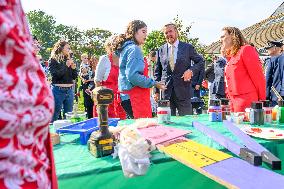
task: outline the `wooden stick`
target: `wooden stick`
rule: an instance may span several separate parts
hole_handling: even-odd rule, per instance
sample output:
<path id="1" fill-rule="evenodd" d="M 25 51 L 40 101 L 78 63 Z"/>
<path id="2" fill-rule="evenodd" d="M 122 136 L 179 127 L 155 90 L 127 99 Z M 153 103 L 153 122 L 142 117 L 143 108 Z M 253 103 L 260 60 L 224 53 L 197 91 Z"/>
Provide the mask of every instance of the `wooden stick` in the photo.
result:
<path id="1" fill-rule="evenodd" d="M 273 85 L 271 88 L 273 92 L 274 92 L 278 99 L 278 100 L 282 100 L 283 102 L 283 99 L 276 89 L 275 88 Z"/>

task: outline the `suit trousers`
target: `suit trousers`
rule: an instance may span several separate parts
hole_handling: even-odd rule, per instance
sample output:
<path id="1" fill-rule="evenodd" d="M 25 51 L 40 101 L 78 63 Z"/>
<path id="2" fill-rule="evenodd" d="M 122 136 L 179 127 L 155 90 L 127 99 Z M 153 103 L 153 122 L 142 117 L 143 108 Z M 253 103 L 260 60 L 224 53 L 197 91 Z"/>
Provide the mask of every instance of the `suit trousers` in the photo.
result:
<path id="1" fill-rule="evenodd" d="M 84 102 L 85 112 L 87 112 L 87 117 L 88 119 L 93 118 L 93 109 L 94 103 L 90 95 L 84 90 L 83 92 Z"/>
<path id="2" fill-rule="evenodd" d="M 176 95 L 173 89 L 170 99 L 170 103 L 171 113 L 172 116 L 176 116 L 176 110 L 178 111 L 178 115 L 181 116 L 188 115 L 192 115 L 192 107 L 190 97 L 188 97 L 188 99 L 183 100 L 179 100 Z"/>

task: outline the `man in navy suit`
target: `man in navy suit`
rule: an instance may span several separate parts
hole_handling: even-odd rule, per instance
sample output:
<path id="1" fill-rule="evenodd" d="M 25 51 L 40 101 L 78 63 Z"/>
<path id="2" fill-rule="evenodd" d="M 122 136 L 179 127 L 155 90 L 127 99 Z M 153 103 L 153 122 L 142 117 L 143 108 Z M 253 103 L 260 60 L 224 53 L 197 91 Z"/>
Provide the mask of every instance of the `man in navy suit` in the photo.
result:
<path id="1" fill-rule="evenodd" d="M 188 115 L 192 114 L 191 97 L 192 92 L 191 81 L 192 75 L 197 72 L 198 66 L 200 64 L 204 64 L 204 59 L 197 53 L 192 45 L 178 40 L 178 32 L 175 24 L 170 23 L 164 26 L 163 30 L 167 43 L 162 46 L 158 51 L 157 58 L 157 63 L 156 63 L 154 76 L 156 81 L 160 81 L 165 82 L 167 89 L 165 90 L 163 98 L 169 100 L 170 100 L 171 111 L 172 115 L 176 115 L 176 109 L 179 115 Z M 158 99 L 159 94 L 156 89 L 156 99 Z M 190 62 L 193 61 L 194 65 L 192 67 Z"/>
<path id="2" fill-rule="evenodd" d="M 275 94 L 271 89 L 272 85 L 280 95 L 284 98 L 284 76 L 283 78 L 284 70 L 284 56 L 282 53 L 281 55 L 282 49 L 280 48 L 284 45 L 283 44 L 282 42 L 274 41 L 269 41 L 267 47 L 264 48 L 268 51 L 268 55 L 272 56 L 265 61 L 266 69 L 266 74 L 265 72 L 266 79 L 266 99 L 272 101 L 273 106 L 277 104 L 278 99 Z"/>

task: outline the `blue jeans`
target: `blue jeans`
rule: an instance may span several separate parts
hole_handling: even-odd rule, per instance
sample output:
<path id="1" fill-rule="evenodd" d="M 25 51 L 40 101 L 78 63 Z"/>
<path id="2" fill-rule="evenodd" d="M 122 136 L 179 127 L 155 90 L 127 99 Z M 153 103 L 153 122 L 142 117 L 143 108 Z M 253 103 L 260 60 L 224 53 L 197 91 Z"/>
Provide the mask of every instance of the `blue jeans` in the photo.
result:
<path id="1" fill-rule="evenodd" d="M 54 121 L 58 120 L 60 114 L 62 109 L 62 104 L 63 106 L 63 116 L 65 120 L 65 113 L 74 111 L 73 110 L 74 96 L 74 92 L 73 87 L 63 88 L 65 87 L 60 87 L 52 85 L 51 87 L 54 98 L 55 104 L 54 113 L 52 121 Z"/>

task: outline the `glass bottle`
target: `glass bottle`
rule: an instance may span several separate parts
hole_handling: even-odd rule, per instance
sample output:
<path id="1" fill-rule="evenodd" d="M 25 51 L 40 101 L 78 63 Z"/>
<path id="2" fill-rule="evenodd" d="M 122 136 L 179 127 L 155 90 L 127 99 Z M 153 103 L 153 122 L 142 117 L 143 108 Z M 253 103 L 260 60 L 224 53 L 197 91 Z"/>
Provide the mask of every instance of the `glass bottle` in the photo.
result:
<path id="1" fill-rule="evenodd" d="M 264 110 L 262 109 L 263 105 L 263 103 L 259 101 L 255 101 L 257 102 L 252 102 L 250 112 L 250 123 L 252 124 L 259 125 L 263 125 L 264 123 Z"/>
<path id="2" fill-rule="evenodd" d="M 210 105 L 208 110 L 209 116 L 209 121 L 216 122 L 222 122 L 222 112 L 220 104 L 220 100 L 217 100 L 214 99 L 210 100 Z"/>

